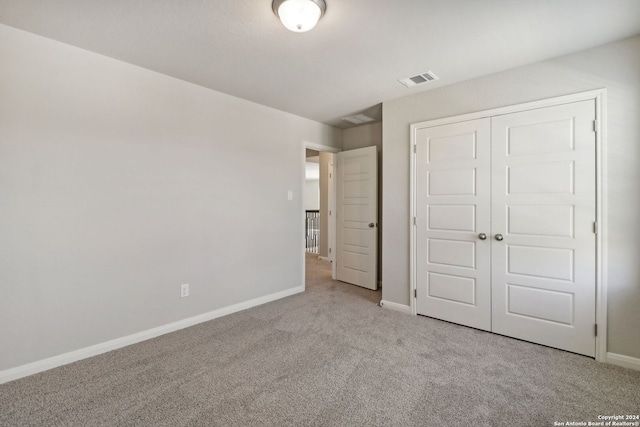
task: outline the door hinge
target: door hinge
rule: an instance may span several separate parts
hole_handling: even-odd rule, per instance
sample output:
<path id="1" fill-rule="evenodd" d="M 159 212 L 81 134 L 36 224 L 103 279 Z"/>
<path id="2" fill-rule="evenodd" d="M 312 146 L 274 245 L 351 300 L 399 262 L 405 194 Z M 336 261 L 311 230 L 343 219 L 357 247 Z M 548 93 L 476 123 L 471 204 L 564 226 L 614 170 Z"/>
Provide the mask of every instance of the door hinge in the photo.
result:
<path id="1" fill-rule="evenodd" d="M 414 144 L 413 149 L 414 154 L 417 153 L 417 144 Z"/>
<path id="2" fill-rule="evenodd" d="M 598 223 L 599 222 L 595 221 L 593 223 L 593 232 L 594 234 L 598 234 Z"/>
<path id="3" fill-rule="evenodd" d="M 417 224 L 417 220 L 415 216 L 413 218 L 413 225 L 416 226 Z"/>
<path id="4" fill-rule="evenodd" d="M 329 253 L 332 253 L 332 249 L 330 247 L 328 250 Z"/>
<path id="5" fill-rule="evenodd" d="M 594 332 L 595 336 L 598 336 L 598 326 L 596 323 L 594 326 Z"/>
<path id="6" fill-rule="evenodd" d="M 414 289 L 414 297 L 417 298 L 417 289 L 418 288 Z"/>
<path id="7" fill-rule="evenodd" d="M 597 120 L 593 120 L 593 132 L 598 132 L 598 129 L 597 124 L 598 126 Z"/>

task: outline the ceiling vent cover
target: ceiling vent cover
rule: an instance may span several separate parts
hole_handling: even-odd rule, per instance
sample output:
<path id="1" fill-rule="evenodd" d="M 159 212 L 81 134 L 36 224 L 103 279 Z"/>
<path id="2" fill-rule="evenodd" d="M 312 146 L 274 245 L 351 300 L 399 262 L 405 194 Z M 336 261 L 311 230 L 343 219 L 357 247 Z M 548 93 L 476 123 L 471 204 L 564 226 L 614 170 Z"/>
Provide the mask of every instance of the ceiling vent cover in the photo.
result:
<path id="1" fill-rule="evenodd" d="M 427 71 L 427 72 L 410 77 L 397 80 L 401 83 L 407 87 L 411 87 L 433 81 L 438 80 L 438 78 L 432 71 Z"/>
<path id="2" fill-rule="evenodd" d="M 342 119 L 346 121 L 347 121 L 354 124 L 360 124 L 375 121 L 375 119 L 364 114 L 356 114 L 358 115 L 349 116 Z"/>

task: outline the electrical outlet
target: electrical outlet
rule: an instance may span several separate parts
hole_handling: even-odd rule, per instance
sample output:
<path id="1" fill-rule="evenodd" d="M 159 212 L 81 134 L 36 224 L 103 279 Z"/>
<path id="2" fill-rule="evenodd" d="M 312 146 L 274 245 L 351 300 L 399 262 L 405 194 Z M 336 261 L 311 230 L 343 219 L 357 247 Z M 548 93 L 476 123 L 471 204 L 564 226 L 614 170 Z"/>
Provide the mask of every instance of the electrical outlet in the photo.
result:
<path id="1" fill-rule="evenodd" d="M 189 295 L 189 284 L 182 284 L 180 287 L 180 294 L 181 298 L 190 296 Z"/>

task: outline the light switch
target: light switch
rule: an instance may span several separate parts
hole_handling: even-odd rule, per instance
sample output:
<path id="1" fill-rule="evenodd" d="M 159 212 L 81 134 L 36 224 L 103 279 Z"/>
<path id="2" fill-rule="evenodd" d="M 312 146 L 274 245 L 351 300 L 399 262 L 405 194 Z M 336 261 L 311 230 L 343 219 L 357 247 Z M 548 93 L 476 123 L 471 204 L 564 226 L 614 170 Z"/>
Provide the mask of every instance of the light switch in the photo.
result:
<path id="1" fill-rule="evenodd" d="M 293 193 L 292 191 L 288 191 L 287 196 L 289 201 L 293 200 Z"/>

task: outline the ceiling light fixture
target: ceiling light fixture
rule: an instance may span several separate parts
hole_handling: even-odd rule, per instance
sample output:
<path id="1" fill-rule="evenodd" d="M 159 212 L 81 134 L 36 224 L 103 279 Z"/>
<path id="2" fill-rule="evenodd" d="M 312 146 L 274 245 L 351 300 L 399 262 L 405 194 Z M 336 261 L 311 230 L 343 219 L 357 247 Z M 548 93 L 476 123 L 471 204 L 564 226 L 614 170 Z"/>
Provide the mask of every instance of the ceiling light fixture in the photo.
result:
<path id="1" fill-rule="evenodd" d="M 279 18 L 284 26 L 291 31 L 296 32 L 305 32 L 314 28 L 319 20 L 324 14 L 326 10 L 326 4 L 324 0 L 274 0 L 272 4 L 272 8 L 274 12 Z"/>

